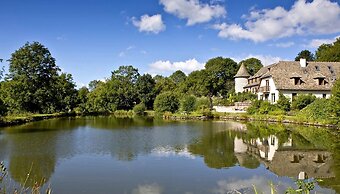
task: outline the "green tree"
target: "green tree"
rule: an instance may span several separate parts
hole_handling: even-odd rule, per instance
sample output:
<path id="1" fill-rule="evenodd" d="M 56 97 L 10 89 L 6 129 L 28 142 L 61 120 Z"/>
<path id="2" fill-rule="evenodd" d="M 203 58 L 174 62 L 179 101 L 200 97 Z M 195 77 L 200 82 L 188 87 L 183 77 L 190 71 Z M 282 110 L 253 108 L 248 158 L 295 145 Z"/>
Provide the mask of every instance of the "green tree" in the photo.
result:
<path id="1" fill-rule="evenodd" d="M 174 81 L 171 79 L 167 77 L 161 77 L 159 76 L 155 79 L 156 81 L 155 89 L 157 94 L 159 94 L 165 92 L 172 92 L 176 89 L 176 85 Z"/>
<path id="2" fill-rule="evenodd" d="M 169 92 L 165 92 L 160 94 L 156 97 L 154 104 L 154 110 L 158 112 L 171 112 L 173 113 L 177 111 L 179 107 L 179 101 L 177 97 L 173 93 Z"/>
<path id="3" fill-rule="evenodd" d="M 178 70 L 171 75 L 169 77 L 175 84 L 179 84 L 185 81 L 187 77 L 185 73 L 180 70 Z"/>
<path id="4" fill-rule="evenodd" d="M 295 61 L 300 61 L 301 58 L 306 59 L 308 61 L 314 61 L 315 59 L 314 54 L 309 51 L 310 50 L 301 50 L 303 51 L 299 52 L 295 59 Z"/>
<path id="5" fill-rule="evenodd" d="M 140 102 L 142 102 L 148 109 L 152 110 L 153 108 L 153 104 L 156 97 L 156 91 L 155 89 L 156 83 L 152 76 L 148 74 L 144 74 L 137 79 L 136 86 L 136 91 Z"/>
<path id="6" fill-rule="evenodd" d="M 141 104 L 137 104 L 133 109 L 134 113 L 137 115 L 143 116 L 145 114 L 146 108 L 145 104 L 143 103 L 139 103 Z"/>
<path id="7" fill-rule="evenodd" d="M 205 70 L 207 74 L 207 85 L 204 85 L 207 87 L 208 93 L 207 97 L 210 99 L 210 108 L 212 108 L 212 97 L 215 96 L 225 96 L 229 93 L 228 92 L 232 90 L 234 86 L 234 77 L 237 72 L 238 68 L 238 66 L 236 62 L 229 58 L 217 57 L 212 59 L 211 59 L 207 62 L 205 66 Z"/>
<path id="8" fill-rule="evenodd" d="M 183 111 L 189 113 L 195 110 L 196 104 L 196 97 L 191 95 L 187 95 L 183 97 L 180 102 L 180 107 L 181 111 Z"/>
<path id="9" fill-rule="evenodd" d="M 210 85 L 207 72 L 205 71 L 207 70 L 201 70 L 197 71 L 194 71 L 188 75 L 187 79 L 186 80 L 183 85 L 183 91 L 187 91 L 187 93 L 192 94 L 196 96 L 207 96 L 209 92 L 209 87 Z"/>
<path id="10" fill-rule="evenodd" d="M 102 81 L 98 80 L 93 80 L 89 82 L 89 91 L 93 91 L 98 85 L 104 83 Z"/>
<path id="11" fill-rule="evenodd" d="M 54 59 L 48 49 L 38 42 L 34 42 L 32 43 L 27 43 L 22 47 L 13 53 L 10 60 L 9 73 L 6 78 L 6 86 L 7 90 L 5 92 L 7 104 L 8 104 L 17 111 L 29 112 L 50 113 L 56 111 L 58 107 L 58 99 L 54 97 L 58 95 L 58 91 L 55 90 L 56 86 L 55 86 L 58 81 L 58 74 L 59 68 L 56 64 Z"/>
<path id="12" fill-rule="evenodd" d="M 282 110 L 286 111 L 290 111 L 291 105 L 290 100 L 281 93 L 279 94 L 279 98 L 277 102 L 277 106 Z"/>
<path id="13" fill-rule="evenodd" d="M 77 106 L 77 91 L 75 88 L 76 86 L 74 82 L 71 74 L 62 73 L 61 75 L 57 77 L 56 83 L 55 84 L 54 82 L 53 89 L 56 93 L 55 97 L 56 103 L 55 101 L 56 107 L 56 112 L 63 111 L 70 111 Z"/>
<path id="14" fill-rule="evenodd" d="M 77 99 L 78 107 L 77 107 L 79 112 L 82 113 L 86 112 L 86 106 L 88 99 L 89 89 L 87 87 L 84 87 L 80 88 L 77 92 Z"/>
<path id="15" fill-rule="evenodd" d="M 263 66 L 262 62 L 259 59 L 255 58 L 250 58 L 243 60 L 239 63 L 239 65 L 238 69 L 242 63 L 246 66 L 247 69 L 249 74 L 252 75 L 256 74 Z"/>
<path id="16" fill-rule="evenodd" d="M 113 71 L 112 74 L 111 80 L 109 80 L 107 86 L 108 86 L 108 90 L 109 98 L 113 98 L 113 100 L 116 105 L 118 110 L 131 110 L 134 106 L 135 104 L 138 100 L 138 98 L 135 85 L 140 75 L 137 69 L 132 66 L 120 66 L 117 70 Z"/>
<path id="17" fill-rule="evenodd" d="M 303 109 L 304 108 L 308 105 L 312 103 L 317 98 L 313 95 L 312 94 L 304 95 L 306 94 L 301 94 L 299 95 L 295 98 L 294 99 L 292 102 L 292 109 L 299 110 Z"/>
<path id="18" fill-rule="evenodd" d="M 337 38 L 335 42 L 331 44 L 324 44 L 319 47 L 316 52 L 316 61 L 320 61 L 335 62 L 340 62 L 340 38 Z"/>

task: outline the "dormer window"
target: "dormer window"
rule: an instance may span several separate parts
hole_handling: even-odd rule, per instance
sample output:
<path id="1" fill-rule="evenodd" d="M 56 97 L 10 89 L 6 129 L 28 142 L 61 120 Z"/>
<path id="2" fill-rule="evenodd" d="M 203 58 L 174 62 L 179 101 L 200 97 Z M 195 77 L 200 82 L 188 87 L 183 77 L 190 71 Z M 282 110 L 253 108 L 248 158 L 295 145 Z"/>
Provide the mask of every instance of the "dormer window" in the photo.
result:
<path id="1" fill-rule="evenodd" d="M 315 66 L 315 70 L 318 71 L 320 71 L 320 67 L 319 66 Z"/>
<path id="2" fill-rule="evenodd" d="M 318 81 L 318 85 L 326 85 L 327 81 L 326 82 L 325 78 L 319 78 L 317 79 Z"/>
<path id="3" fill-rule="evenodd" d="M 302 78 L 295 77 L 294 80 L 294 85 L 300 85 L 304 82 L 300 79 Z"/>

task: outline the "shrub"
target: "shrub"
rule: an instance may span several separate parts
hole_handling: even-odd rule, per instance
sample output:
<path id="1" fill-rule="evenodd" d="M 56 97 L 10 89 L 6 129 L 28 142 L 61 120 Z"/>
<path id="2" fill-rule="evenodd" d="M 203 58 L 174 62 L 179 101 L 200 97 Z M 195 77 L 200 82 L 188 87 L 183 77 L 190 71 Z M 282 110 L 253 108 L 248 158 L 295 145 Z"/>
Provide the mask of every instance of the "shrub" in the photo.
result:
<path id="1" fill-rule="evenodd" d="M 261 106 L 261 103 L 264 101 L 260 100 L 255 100 L 255 102 L 254 100 L 249 108 L 248 106 L 247 113 L 250 114 L 256 114 Z"/>
<path id="2" fill-rule="evenodd" d="M 180 103 L 181 111 L 183 111 L 189 113 L 195 110 L 196 101 L 196 97 L 192 96 L 187 96 L 183 97 Z"/>
<path id="3" fill-rule="evenodd" d="M 210 104 L 209 99 L 205 97 L 200 97 L 202 98 L 197 98 L 196 103 L 195 109 L 198 111 L 201 111 L 199 110 L 203 111 L 205 109 L 210 108 Z"/>
<path id="4" fill-rule="evenodd" d="M 279 98 L 277 102 L 277 106 L 282 110 L 286 111 L 286 112 L 290 111 L 291 105 L 289 98 L 285 97 L 284 95 L 280 93 L 279 96 Z"/>
<path id="5" fill-rule="evenodd" d="M 332 107 L 332 112 L 337 116 L 339 123 L 340 121 L 340 91 L 340 79 L 338 79 L 334 84 L 333 88 L 332 89 L 332 93 L 331 102 L 333 109 Z"/>
<path id="6" fill-rule="evenodd" d="M 238 93 L 229 97 L 230 98 L 232 102 L 242 102 L 250 100 L 255 100 L 257 99 L 257 95 L 249 92 L 241 92 L 243 93 Z"/>
<path id="7" fill-rule="evenodd" d="M 271 102 L 260 100 L 256 100 L 254 101 L 253 101 L 251 106 L 247 109 L 247 113 L 250 114 L 263 114 L 280 115 L 284 115 L 285 112 L 282 110 L 276 105 L 269 103 Z"/>
<path id="8" fill-rule="evenodd" d="M 143 103 L 142 103 L 135 105 L 135 107 L 133 109 L 133 110 L 136 115 L 140 115 L 141 116 L 145 114 L 146 108 L 145 104 Z"/>
<path id="9" fill-rule="evenodd" d="M 154 103 L 154 107 L 155 111 L 160 112 L 164 112 L 168 111 L 173 113 L 177 111 L 179 107 L 179 101 L 177 97 L 173 94 L 170 92 L 166 92 L 159 94 L 156 98 Z"/>
<path id="10" fill-rule="evenodd" d="M 292 105 L 292 109 L 301 110 L 307 106 L 308 105 L 312 103 L 316 98 L 314 95 L 310 94 L 307 95 L 301 94 L 299 95 L 293 100 Z"/>
<path id="11" fill-rule="evenodd" d="M 332 113 L 333 105 L 332 107 L 331 100 L 327 99 L 317 99 L 312 103 L 310 104 L 297 114 L 300 116 L 309 120 L 309 119 L 316 120 L 328 120 L 334 116 Z"/>

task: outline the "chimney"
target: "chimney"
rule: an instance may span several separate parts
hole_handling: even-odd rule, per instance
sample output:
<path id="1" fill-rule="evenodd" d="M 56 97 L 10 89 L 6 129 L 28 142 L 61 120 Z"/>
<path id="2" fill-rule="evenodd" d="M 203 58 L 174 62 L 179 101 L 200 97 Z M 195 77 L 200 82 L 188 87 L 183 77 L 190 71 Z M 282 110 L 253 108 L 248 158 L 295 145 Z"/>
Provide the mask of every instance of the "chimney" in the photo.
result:
<path id="1" fill-rule="evenodd" d="M 300 63 L 301 67 L 306 67 L 307 66 L 307 62 L 306 59 L 302 58 L 300 58 Z"/>

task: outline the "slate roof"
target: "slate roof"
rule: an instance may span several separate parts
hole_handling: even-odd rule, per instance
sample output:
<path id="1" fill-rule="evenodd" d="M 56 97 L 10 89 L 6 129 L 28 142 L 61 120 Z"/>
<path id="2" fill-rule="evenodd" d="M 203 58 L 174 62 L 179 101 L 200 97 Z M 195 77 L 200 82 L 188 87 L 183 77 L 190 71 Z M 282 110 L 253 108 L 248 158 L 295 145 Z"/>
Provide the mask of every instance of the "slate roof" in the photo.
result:
<path id="1" fill-rule="evenodd" d="M 336 79 L 340 77 L 340 62 L 307 62 L 307 67 L 301 67 L 300 62 L 298 61 L 280 61 L 280 62 L 267 66 L 261 68 L 255 75 L 250 77 L 249 79 L 256 78 L 264 78 L 270 76 L 273 78 L 276 88 L 280 90 L 304 90 L 313 91 L 318 90 L 323 91 L 327 91 L 331 90 Z M 293 78 L 299 78 L 303 81 L 301 85 L 295 85 Z M 319 85 L 317 79 L 324 78 L 326 85 Z M 245 86 L 248 87 L 253 86 L 254 82 Z"/>
<path id="2" fill-rule="evenodd" d="M 237 73 L 234 77 L 235 78 L 249 78 L 251 76 L 248 72 L 244 64 L 242 63 L 240 68 Z"/>

